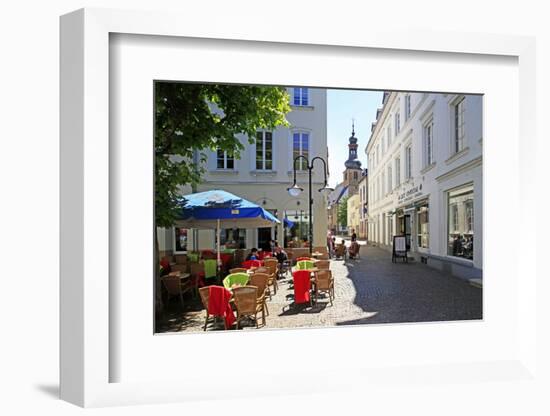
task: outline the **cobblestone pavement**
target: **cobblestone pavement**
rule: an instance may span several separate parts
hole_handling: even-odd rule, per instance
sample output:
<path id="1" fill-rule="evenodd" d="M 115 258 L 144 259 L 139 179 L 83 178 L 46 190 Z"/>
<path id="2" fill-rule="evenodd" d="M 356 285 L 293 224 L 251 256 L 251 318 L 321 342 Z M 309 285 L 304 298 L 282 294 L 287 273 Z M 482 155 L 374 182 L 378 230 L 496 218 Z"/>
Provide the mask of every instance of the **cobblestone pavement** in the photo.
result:
<path id="1" fill-rule="evenodd" d="M 311 306 L 293 305 L 292 300 L 293 291 L 290 278 L 279 280 L 279 290 L 268 303 L 269 312 L 265 328 L 323 327 L 327 326 L 342 325 L 481 319 L 482 315 L 482 289 L 471 286 L 468 282 L 442 273 L 423 264 L 417 263 L 391 263 L 391 253 L 376 247 L 367 247 L 363 245 L 361 249 L 361 257 L 357 260 L 331 260 L 331 268 L 335 281 L 335 296 L 334 305 L 330 305 L 328 298 L 321 295 L 318 304 Z M 199 302 L 190 300 L 184 313 L 180 308 L 178 303 L 174 298 L 164 321 L 159 323 L 159 332 L 190 331 L 201 331 L 204 320 L 204 312 Z M 212 325 L 208 329 L 223 329 L 223 323 Z M 253 329 L 252 325 L 244 330 Z"/>

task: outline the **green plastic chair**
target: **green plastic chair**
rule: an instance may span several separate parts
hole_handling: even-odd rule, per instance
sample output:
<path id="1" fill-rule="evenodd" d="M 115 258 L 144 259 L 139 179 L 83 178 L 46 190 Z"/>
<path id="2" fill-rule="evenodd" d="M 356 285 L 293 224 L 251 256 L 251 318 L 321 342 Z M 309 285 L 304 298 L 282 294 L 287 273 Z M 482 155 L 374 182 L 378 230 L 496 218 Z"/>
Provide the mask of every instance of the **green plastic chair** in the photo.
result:
<path id="1" fill-rule="evenodd" d="M 244 286 L 248 283 L 249 279 L 248 275 L 245 273 L 232 273 L 234 274 L 230 274 L 223 279 L 223 286 L 228 289 L 230 289 L 234 284 L 238 284 L 242 286 Z"/>
<path id="2" fill-rule="evenodd" d="M 303 260 L 302 261 L 298 261 L 296 267 L 297 265 L 297 270 L 306 270 L 314 268 L 314 264 L 313 261 Z"/>
<path id="3" fill-rule="evenodd" d="M 215 259 L 207 259 L 209 260 L 204 260 L 204 266 L 205 278 L 207 279 L 217 277 L 217 260 Z"/>
<path id="4" fill-rule="evenodd" d="M 199 261 L 199 254 L 197 253 L 189 253 L 188 252 L 187 257 L 190 262 L 195 262 L 195 263 Z"/>

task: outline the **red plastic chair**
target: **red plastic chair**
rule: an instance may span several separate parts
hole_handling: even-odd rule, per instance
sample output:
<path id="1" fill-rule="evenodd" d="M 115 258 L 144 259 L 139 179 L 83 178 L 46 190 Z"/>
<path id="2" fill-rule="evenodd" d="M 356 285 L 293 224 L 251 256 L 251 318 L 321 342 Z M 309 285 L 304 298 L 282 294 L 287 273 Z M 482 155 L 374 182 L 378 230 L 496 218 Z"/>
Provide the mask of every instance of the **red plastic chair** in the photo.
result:
<path id="1" fill-rule="evenodd" d="M 311 298 L 310 294 L 311 286 L 311 272 L 308 270 L 300 270 L 293 272 L 294 290 L 294 303 L 298 304 L 309 303 L 311 304 Z"/>
<path id="2" fill-rule="evenodd" d="M 248 269 L 252 268 L 253 267 L 260 267 L 262 266 L 262 262 L 258 260 L 249 260 L 242 262 L 242 267 Z"/>

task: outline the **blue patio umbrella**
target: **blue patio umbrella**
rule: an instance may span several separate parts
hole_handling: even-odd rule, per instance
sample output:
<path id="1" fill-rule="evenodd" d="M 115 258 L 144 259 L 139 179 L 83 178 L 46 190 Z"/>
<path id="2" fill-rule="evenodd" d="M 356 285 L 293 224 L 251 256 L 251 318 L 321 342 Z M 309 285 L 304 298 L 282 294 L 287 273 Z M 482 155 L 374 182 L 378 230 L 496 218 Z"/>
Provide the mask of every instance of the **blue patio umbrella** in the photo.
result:
<path id="1" fill-rule="evenodd" d="M 283 222 L 285 227 L 290 228 L 294 227 L 295 223 L 286 218 L 284 218 Z"/>
<path id="2" fill-rule="evenodd" d="M 181 210 L 176 225 L 181 227 L 203 229 L 210 229 L 217 230 L 217 237 L 218 264 L 220 260 L 220 228 L 257 228 L 270 227 L 275 224 L 280 224 L 280 221 L 270 213 L 261 207 L 243 198 L 222 190 L 212 190 L 183 196 L 180 201 Z"/>

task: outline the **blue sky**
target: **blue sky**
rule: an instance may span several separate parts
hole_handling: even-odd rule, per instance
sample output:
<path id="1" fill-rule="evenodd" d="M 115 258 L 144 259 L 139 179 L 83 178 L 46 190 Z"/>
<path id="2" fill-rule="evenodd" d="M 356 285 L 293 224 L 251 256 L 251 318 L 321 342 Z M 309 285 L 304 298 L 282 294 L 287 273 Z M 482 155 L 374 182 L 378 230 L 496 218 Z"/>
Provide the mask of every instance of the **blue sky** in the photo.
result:
<path id="1" fill-rule="evenodd" d="M 329 156 L 330 177 L 329 184 L 333 187 L 342 180 L 342 173 L 345 168 L 344 163 L 348 157 L 348 140 L 351 135 L 351 129 L 352 119 L 355 119 L 355 135 L 358 139 L 358 156 L 363 168 L 367 167 L 367 159 L 365 153 L 365 148 L 370 135 L 371 124 L 376 118 L 376 111 L 382 104 L 382 91 L 367 91 L 327 89 L 327 136 Z"/>

